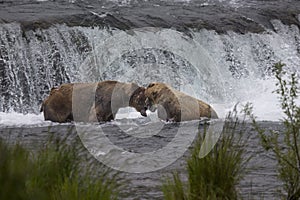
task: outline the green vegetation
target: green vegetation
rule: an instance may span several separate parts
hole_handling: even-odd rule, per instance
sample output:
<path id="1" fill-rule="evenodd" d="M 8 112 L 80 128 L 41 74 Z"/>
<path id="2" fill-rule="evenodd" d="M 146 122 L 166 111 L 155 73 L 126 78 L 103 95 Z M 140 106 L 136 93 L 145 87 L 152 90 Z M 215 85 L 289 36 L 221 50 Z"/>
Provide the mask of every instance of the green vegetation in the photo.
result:
<path id="1" fill-rule="evenodd" d="M 224 199 L 233 200 L 239 198 L 239 194 L 236 188 L 237 185 L 245 173 L 246 165 L 250 158 L 245 157 L 245 150 L 244 146 L 247 140 L 248 139 L 243 137 L 245 130 L 244 121 L 240 123 L 236 115 L 236 110 L 227 116 L 220 138 L 210 153 L 206 156 L 202 158 L 199 157 L 199 153 L 205 136 L 208 132 L 205 128 L 204 133 L 199 135 L 191 154 L 191 155 L 187 162 L 188 179 L 187 183 L 183 182 L 177 172 L 173 173 L 172 179 L 168 179 L 166 183 L 163 186 L 163 192 L 166 200 L 205 200 Z"/>
<path id="2" fill-rule="evenodd" d="M 80 199 L 91 200 L 95 199 L 102 200 L 106 200 L 117 199 L 118 193 L 121 185 L 117 183 L 118 176 L 103 166 L 91 164 L 89 158 L 83 155 L 85 150 L 78 138 L 73 142 L 68 144 L 66 138 L 62 139 L 52 138 L 45 147 L 34 153 L 24 148 L 19 144 L 11 146 L 0 140 L 0 199 L 19 200 L 41 200 L 39 199 L 48 200 L 82 200 Z"/>
<path id="3" fill-rule="evenodd" d="M 279 62 L 273 66 L 273 72 L 277 80 L 277 88 L 275 91 L 279 96 L 279 100 L 281 104 L 281 108 L 285 115 L 283 122 L 285 129 L 282 135 L 275 131 L 268 131 L 260 128 L 252 113 L 252 106 L 248 105 L 245 110 L 252 119 L 255 129 L 259 134 L 261 141 L 261 143 L 265 150 L 273 152 L 278 164 L 278 178 L 283 181 L 284 187 L 284 194 L 287 194 L 285 199 L 292 200 L 300 199 L 300 130 L 300 106 L 295 104 L 299 93 L 297 74 L 295 73 L 288 74 L 284 69 L 285 65 Z"/>
<path id="4" fill-rule="evenodd" d="M 71 142 L 66 138 L 61 139 L 51 138 L 45 147 L 35 152 L 31 152 L 20 145 L 9 145 L 0 140 L 0 199 L 19 200 L 33 200 L 37 199 L 50 200 L 88 200 L 99 199 L 104 200 L 117 199 L 122 187 L 124 180 L 118 178 L 118 174 L 112 173 L 112 171 L 99 164 L 95 166 L 88 157 L 83 155 L 85 150 L 78 138 L 75 142 Z M 250 158 L 245 155 L 247 138 L 247 132 L 245 120 L 240 121 L 237 117 L 237 112 L 235 108 L 226 118 L 220 138 L 212 150 L 205 157 L 200 157 L 200 150 L 206 135 L 210 135 L 209 130 L 205 127 L 203 132 L 199 134 L 187 162 L 188 180 L 184 182 L 177 171 L 163 183 L 163 191 L 165 200 L 207 200 L 226 199 L 231 200 L 240 199 L 240 195 L 236 187 L 247 171 L 246 165 Z M 251 103 L 245 106 L 244 113 L 251 118 L 255 129 L 259 134 L 261 143 L 264 149 L 273 153 L 278 164 L 278 178 L 283 182 L 285 199 L 292 200 L 300 199 L 300 107 L 295 103 L 299 93 L 299 85 L 296 73 L 288 74 L 284 69 L 284 64 L 278 63 L 272 68 L 277 81 L 277 92 L 284 114 L 283 123 L 285 130 L 281 133 L 260 128 L 252 112 Z"/>
<path id="5" fill-rule="evenodd" d="M 163 188 L 164 196 L 166 200 L 182 199 L 186 200 L 203 199 L 235 199 L 239 198 L 235 186 L 242 177 L 245 171 L 245 165 L 249 159 L 243 159 L 245 151 L 242 147 L 247 140 L 242 140 L 242 136 L 245 131 L 237 126 L 239 124 L 237 120 L 231 120 L 235 118 L 229 117 L 226 121 L 221 137 L 214 149 L 205 157 L 201 159 L 198 156 L 201 146 L 203 140 L 201 135 L 196 143 L 191 156 L 188 160 L 188 183 L 182 182 L 178 173 L 173 173 L 172 179 L 168 179 Z M 277 80 L 276 84 L 277 88 L 274 92 L 278 94 L 282 110 L 285 116 L 282 120 L 284 127 L 284 131 L 280 133 L 273 130 L 262 129 L 256 121 L 255 117 L 252 113 L 252 104 L 245 105 L 243 112 L 252 119 L 253 126 L 259 135 L 261 143 L 264 149 L 272 152 L 277 162 L 278 178 L 283 182 L 284 186 L 282 193 L 285 199 L 292 200 L 296 200 L 300 199 L 300 107 L 296 102 L 299 92 L 299 85 L 298 78 L 296 73 L 288 73 L 284 68 L 285 65 L 279 62 L 274 65 L 273 72 Z M 238 135 L 235 131 L 240 130 Z"/>

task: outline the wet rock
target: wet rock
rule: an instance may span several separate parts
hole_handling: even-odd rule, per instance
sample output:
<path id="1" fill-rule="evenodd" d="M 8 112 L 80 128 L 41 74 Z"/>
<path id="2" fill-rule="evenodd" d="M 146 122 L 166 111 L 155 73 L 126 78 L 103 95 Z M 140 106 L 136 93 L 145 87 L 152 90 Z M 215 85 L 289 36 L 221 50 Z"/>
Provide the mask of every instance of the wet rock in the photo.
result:
<path id="1" fill-rule="evenodd" d="M 204 29 L 214 30 L 220 33 L 224 33 L 229 30 L 244 34 L 248 32 L 259 33 L 269 29 L 274 29 L 270 21 L 274 19 L 279 19 L 285 24 L 294 24 L 299 26 L 299 22 L 298 17 L 300 13 L 300 3 L 296 0 L 292 0 L 288 2 L 279 0 L 273 1 L 250 0 L 237 4 L 231 4 L 227 2 L 221 2 L 214 4 L 204 4 L 199 2 L 181 3 L 167 2 L 157 1 L 133 3 L 124 5 L 110 2 L 90 0 L 86 1 L 42 1 L 40 2 L 29 0 L 22 3 L 19 1 L 0 1 L 1 5 L 0 12 L 0 23 L 15 22 L 21 23 L 23 31 L 48 28 L 54 24 L 66 24 L 69 26 L 93 26 L 108 27 L 126 30 L 134 28 L 151 27 L 173 28 L 187 33 L 189 29 Z"/>

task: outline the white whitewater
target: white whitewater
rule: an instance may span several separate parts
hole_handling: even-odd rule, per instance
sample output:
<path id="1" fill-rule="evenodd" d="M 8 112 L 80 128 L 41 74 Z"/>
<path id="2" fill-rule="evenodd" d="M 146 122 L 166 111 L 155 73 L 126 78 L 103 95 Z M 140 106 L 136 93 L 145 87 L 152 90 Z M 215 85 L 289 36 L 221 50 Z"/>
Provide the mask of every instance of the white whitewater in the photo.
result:
<path id="1" fill-rule="evenodd" d="M 45 30 L 27 31 L 23 36 L 19 24 L 1 24 L 0 29 L 0 37 L 2 58 L 0 62 L 4 68 L 0 69 L 1 94 L 0 99 L 0 125 L 47 125 L 39 111 L 41 102 L 49 92 L 50 88 L 64 82 L 87 81 L 96 81 L 108 79 L 114 79 L 122 81 L 133 81 L 145 86 L 150 82 L 157 81 L 165 82 L 176 88 L 211 104 L 222 118 L 231 110 L 236 103 L 243 105 L 250 101 L 254 106 L 254 114 L 261 120 L 277 121 L 283 117 L 278 101 L 277 95 L 273 93 L 275 89 L 275 81 L 270 70 L 274 63 L 281 61 L 286 64 L 289 72 L 296 71 L 299 75 L 300 63 L 300 37 L 299 30 L 295 25 L 287 26 L 278 21 L 272 21 L 276 31 L 269 31 L 259 34 L 250 33 L 242 34 L 231 32 L 222 35 L 204 29 L 193 33 L 193 39 L 174 30 L 164 29 L 147 28 L 125 32 L 113 30 L 105 30 L 96 28 L 70 27 L 59 25 Z M 130 116 L 122 111 L 119 116 Z M 136 112 L 129 117 L 139 117 Z"/>
<path id="2" fill-rule="evenodd" d="M 24 126 L 28 127 L 32 126 L 36 127 L 43 126 L 50 126 L 56 124 L 49 121 L 44 121 L 43 115 L 42 114 L 36 115 L 38 114 L 25 114 L 13 112 L 9 113 L 0 112 L 0 127 L 19 127 Z"/>

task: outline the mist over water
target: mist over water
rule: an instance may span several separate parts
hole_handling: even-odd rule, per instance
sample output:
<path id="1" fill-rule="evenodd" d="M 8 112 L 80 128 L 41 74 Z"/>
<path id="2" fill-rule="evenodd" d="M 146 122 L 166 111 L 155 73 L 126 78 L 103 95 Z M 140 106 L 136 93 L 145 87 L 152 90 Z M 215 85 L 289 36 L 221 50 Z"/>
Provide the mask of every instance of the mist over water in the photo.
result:
<path id="1" fill-rule="evenodd" d="M 42 101 L 48 94 L 51 88 L 65 82 L 87 82 L 113 79 L 121 81 L 136 82 L 143 86 L 156 81 L 165 82 L 178 89 L 213 105 L 222 118 L 237 103 L 243 104 L 247 102 L 253 102 L 255 114 L 262 120 L 271 120 L 276 121 L 282 116 L 276 95 L 272 93 L 275 89 L 275 81 L 272 75 L 271 68 L 274 63 L 281 61 L 287 65 L 288 71 L 299 71 L 300 55 L 300 36 L 298 27 L 293 25 L 284 25 L 279 21 L 275 20 L 271 22 L 277 31 L 269 31 L 259 34 L 254 33 L 240 34 L 231 31 L 226 34 L 220 34 L 210 30 L 191 31 L 192 38 L 182 33 L 169 29 L 162 29 L 144 28 L 126 32 L 117 30 L 81 27 L 68 27 L 64 25 L 57 25 L 44 30 L 22 32 L 19 23 L 0 24 L 0 66 L 1 97 L 0 106 L 0 111 L 6 113 L 14 112 L 26 114 L 28 113 L 39 114 L 40 105 Z"/>

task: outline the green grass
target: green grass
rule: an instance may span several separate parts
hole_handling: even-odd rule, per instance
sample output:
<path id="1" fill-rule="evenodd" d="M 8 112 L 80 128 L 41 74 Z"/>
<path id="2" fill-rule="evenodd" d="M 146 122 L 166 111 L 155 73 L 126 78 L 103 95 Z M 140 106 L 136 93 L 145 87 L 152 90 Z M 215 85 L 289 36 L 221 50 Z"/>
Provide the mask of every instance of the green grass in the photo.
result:
<path id="1" fill-rule="evenodd" d="M 18 144 L 10 146 L 0 140 L 0 199 L 19 200 L 33 200 L 37 199 L 50 200 L 106 200 L 117 199 L 121 185 L 118 175 L 103 166 L 99 164 L 95 166 L 82 154 L 85 150 L 79 140 L 68 145 L 65 139 L 54 139 L 52 138 L 45 147 L 33 153 Z"/>
<path id="2" fill-rule="evenodd" d="M 276 85 L 277 89 L 273 92 L 278 93 L 282 111 L 285 115 L 282 120 L 285 130 L 280 133 L 276 131 L 268 131 L 261 128 L 259 126 L 255 119 L 255 117 L 252 113 L 252 106 L 249 104 L 246 110 L 247 114 L 251 117 L 255 130 L 259 133 L 261 144 L 266 151 L 270 151 L 274 153 L 277 164 L 278 178 L 283 182 L 284 186 L 282 193 L 285 199 L 292 200 L 300 199 L 300 106 L 296 103 L 299 93 L 299 78 L 296 72 L 290 72 L 285 69 L 285 64 L 278 62 L 273 67 L 273 72 L 277 81 Z"/>
<path id="3" fill-rule="evenodd" d="M 206 200 L 223 199 L 238 199 L 240 198 L 235 186 L 243 176 L 245 172 L 245 165 L 250 158 L 244 159 L 245 150 L 243 146 L 247 140 L 242 139 L 243 133 L 248 131 L 239 128 L 239 123 L 235 118 L 229 117 L 226 122 L 223 131 L 222 136 L 213 150 L 205 157 L 201 159 L 198 157 L 203 138 L 206 133 L 200 134 L 188 162 L 187 170 L 188 172 L 188 183 L 182 182 L 178 173 L 174 173 L 172 178 L 169 178 L 163 186 L 164 197 L 168 200 L 181 199 L 187 200 L 202 199 Z M 270 151 L 274 154 L 277 164 L 278 179 L 282 180 L 283 186 L 280 199 L 295 200 L 300 199 L 300 105 L 296 105 L 299 97 L 299 77 L 296 72 L 291 72 L 285 69 L 285 64 L 278 62 L 273 67 L 273 74 L 277 80 L 276 84 L 277 88 L 274 92 L 278 94 L 282 110 L 285 115 L 282 120 L 285 130 L 281 132 L 270 130 L 262 129 L 256 121 L 255 117 L 252 113 L 252 104 L 247 104 L 244 108 L 244 114 L 252 119 L 252 123 L 260 138 L 261 144 L 265 151 Z M 265 198 L 262 195 L 261 199 Z"/>
<path id="4" fill-rule="evenodd" d="M 244 123 L 240 123 L 238 119 L 234 115 L 230 114 L 226 119 L 220 139 L 209 154 L 202 158 L 199 157 L 199 153 L 204 136 L 208 133 L 206 129 L 204 129 L 204 133 L 200 134 L 191 153 L 191 155 L 187 162 L 188 182 L 183 182 L 177 172 L 174 172 L 172 178 L 167 180 L 163 187 L 164 198 L 167 200 L 205 200 L 226 199 L 230 200 L 239 199 L 239 194 L 236 188 L 237 185 L 245 173 L 246 165 L 250 158 L 245 156 L 245 150 L 244 146 L 247 139 L 242 137 L 245 130 L 243 128 Z"/>

